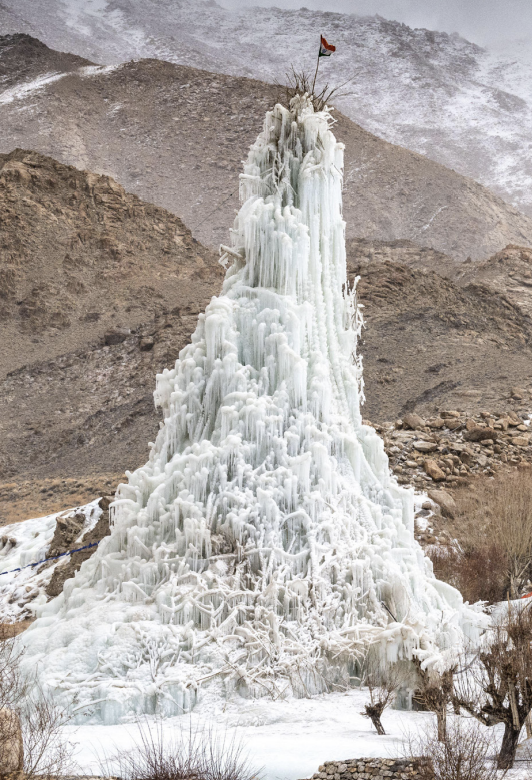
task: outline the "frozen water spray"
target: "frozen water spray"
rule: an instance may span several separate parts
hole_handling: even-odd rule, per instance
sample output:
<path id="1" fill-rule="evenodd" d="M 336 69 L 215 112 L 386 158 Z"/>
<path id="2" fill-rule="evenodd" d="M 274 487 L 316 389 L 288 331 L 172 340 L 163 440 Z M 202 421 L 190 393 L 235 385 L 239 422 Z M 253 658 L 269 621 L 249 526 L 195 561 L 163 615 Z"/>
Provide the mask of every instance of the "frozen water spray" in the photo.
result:
<path id="1" fill-rule="evenodd" d="M 388 663 L 418 655 L 425 663 L 437 663 L 441 653 L 475 631 L 476 611 L 464 604 L 458 591 L 434 578 L 431 565 L 413 536 L 413 491 L 399 487 L 390 472 L 380 437 L 361 421 L 362 368 L 356 351 L 361 319 L 353 291 L 347 284 L 342 198 L 343 147 L 332 134 L 329 112 L 315 112 L 307 97 L 294 97 L 289 110 L 279 105 L 267 113 L 264 128 L 249 153 L 240 182 L 241 207 L 221 260 L 228 267 L 221 295 L 211 301 L 175 365 L 158 376 L 155 397 L 165 418 L 145 466 L 128 475 L 128 484 L 120 485 L 112 510 L 113 532 L 64 588 L 63 594 L 40 608 L 40 617 L 23 636 L 29 664 L 40 660 L 44 682 L 81 715 L 112 724 L 130 712 L 172 715 L 190 710 L 206 686 L 221 696 L 303 696 L 329 690 L 334 685 L 347 685 L 369 643 L 375 645 Z"/>

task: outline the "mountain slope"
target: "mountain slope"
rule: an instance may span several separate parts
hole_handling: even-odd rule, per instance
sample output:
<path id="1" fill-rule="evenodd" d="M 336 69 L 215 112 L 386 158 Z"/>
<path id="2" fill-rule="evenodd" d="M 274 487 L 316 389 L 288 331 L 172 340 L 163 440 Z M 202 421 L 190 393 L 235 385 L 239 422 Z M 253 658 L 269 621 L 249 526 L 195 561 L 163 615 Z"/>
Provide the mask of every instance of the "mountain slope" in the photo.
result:
<path id="1" fill-rule="evenodd" d="M 0 363 L 0 376 L 37 360 L 66 353 L 102 338 L 112 328 L 130 329 L 166 312 L 193 305 L 196 312 L 206 304 L 204 279 L 221 279 L 221 270 L 213 254 L 196 242 L 178 218 L 127 193 L 112 179 L 67 167 L 34 152 L 17 150 L 8 155 L 0 155 L 0 209 L 3 215 L 0 233 L 3 260 L 0 272 L 0 316 L 4 340 Z"/>
<path id="2" fill-rule="evenodd" d="M 50 79 L 78 68 L 91 65 L 91 62 L 78 56 L 53 50 L 44 45 L 41 41 L 23 34 L 0 37 L 0 83 L 3 96 L 3 103 L 18 98 L 17 87 L 21 87 L 26 91 L 38 88 L 46 74 Z"/>
<path id="3" fill-rule="evenodd" d="M 214 247 L 227 239 L 238 197 L 238 176 L 242 159 L 262 126 L 264 111 L 285 95 L 283 91 L 259 81 L 214 74 L 155 60 L 144 60 L 110 68 L 82 67 L 4 105 L 0 119 L 0 151 L 9 152 L 14 144 L 49 154 L 65 163 L 111 175 L 130 191 L 180 215 L 200 241 Z M 336 136 L 345 143 L 344 213 L 348 236 L 384 240 L 407 239 L 443 252 L 458 260 L 484 258 L 508 244 L 532 245 L 532 222 L 480 185 L 424 157 L 382 141 L 337 112 Z M 11 51 L 5 38 L 0 61 L 8 69 Z"/>
<path id="4" fill-rule="evenodd" d="M 528 149 L 532 123 L 532 65 L 514 45 L 501 53 L 487 51 L 456 35 L 415 28 L 377 16 L 369 17 L 304 9 L 256 8 L 229 11 L 209 0 L 119 0 L 81 4 L 76 0 L 43 0 L 36 6 L 33 0 L 4 0 L 0 19 L 6 32 L 30 31 L 52 47 L 71 51 L 98 62 L 112 64 L 134 58 L 156 58 L 213 71 L 271 81 L 283 78 L 290 65 L 312 69 L 320 30 L 337 45 L 335 56 L 320 66 L 324 76 L 334 83 L 348 82 L 348 94 L 338 103 L 346 115 L 380 137 L 424 154 L 485 184 L 523 211 L 532 214 L 532 165 Z"/>
<path id="5" fill-rule="evenodd" d="M 348 272 L 351 279 L 360 274 L 359 298 L 364 307 L 365 328 L 362 333 L 360 348 L 363 360 L 367 399 L 363 415 L 373 421 L 394 420 L 414 410 L 424 416 L 434 416 L 439 409 L 458 409 L 471 413 L 485 409 L 502 412 L 508 408 L 520 409 L 526 407 L 528 391 L 532 386 L 532 321 L 529 314 L 495 289 L 472 283 L 463 287 L 430 271 L 421 270 L 374 257 L 368 261 L 364 254 L 351 251 L 348 257 Z M 512 400 L 512 390 L 516 387 L 524 388 L 523 394 Z M 424 260 L 420 251 L 419 263 Z"/>

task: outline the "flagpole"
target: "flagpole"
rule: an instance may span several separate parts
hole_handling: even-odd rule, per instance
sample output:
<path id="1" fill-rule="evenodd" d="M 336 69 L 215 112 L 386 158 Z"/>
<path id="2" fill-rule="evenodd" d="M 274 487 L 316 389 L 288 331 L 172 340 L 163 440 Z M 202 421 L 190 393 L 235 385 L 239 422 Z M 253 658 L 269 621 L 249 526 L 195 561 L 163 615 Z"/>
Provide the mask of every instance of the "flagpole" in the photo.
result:
<path id="1" fill-rule="evenodd" d="M 317 63 L 315 72 L 311 91 L 311 95 L 315 94 L 314 93 L 314 89 L 319 65 L 320 58 L 321 38 L 320 39 L 320 46 L 318 50 L 318 52 Z"/>

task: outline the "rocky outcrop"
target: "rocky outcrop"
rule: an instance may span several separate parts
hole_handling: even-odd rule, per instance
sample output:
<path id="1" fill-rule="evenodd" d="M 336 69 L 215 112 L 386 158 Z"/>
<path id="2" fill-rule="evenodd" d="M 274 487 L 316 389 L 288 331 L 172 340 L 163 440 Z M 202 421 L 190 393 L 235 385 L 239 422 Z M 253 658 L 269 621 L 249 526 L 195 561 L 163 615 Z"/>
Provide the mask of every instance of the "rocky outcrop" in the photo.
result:
<path id="1" fill-rule="evenodd" d="M 84 547 L 99 541 L 110 534 L 109 513 L 109 506 L 114 497 L 106 496 L 100 499 L 99 504 L 102 511 L 95 526 L 81 536 L 79 535 L 85 521 L 85 516 L 76 514 L 62 520 L 58 518 L 53 542 L 48 555 L 49 557 L 59 553 L 51 551 L 57 549 L 56 537 L 60 534 L 62 545 L 66 548 L 60 552 L 66 552 L 73 544 L 76 548 Z M 94 554 L 95 548 L 94 547 L 71 554 L 66 557 L 65 561 L 56 567 L 48 584 L 45 591 L 48 597 L 53 598 L 57 596 L 62 592 L 65 581 L 73 576 L 79 569 L 82 563 Z M 68 541 L 66 540 L 64 532 L 57 529 L 62 529 L 69 526 Z M 80 517 L 84 521 L 79 529 L 76 521 Z"/>
<path id="2" fill-rule="evenodd" d="M 436 416 L 425 420 L 418 415 L 407 415 L 405 420 L 399 419 L 383 426 L 373 425 L 383 438 L 391 468 L 400 484 L 413 486 L 417 492 L 426 492 L 429 499 L 418 511 L 416 517 L 416 535 L 421 544 L 450 544 L 443 520 L 456 518 L 457 508 L 453 495 L 454 490 L 470 485 L 475 478 L 492 476 L 499 471 L 532 468 L 532 428 L 527 415 L 520 415 L 508 408 L 497 413 L 484 411 L 472 416 L 455 410 L 441 409 Z"/>
<path id="3" fill-rule="evenodd" d="M 440 410 L 440 416 L 425 420 L 416 415 L 407 415 L 405 420 L 399 419 L 394 423 L 373 426 L 382 435 L 391 466 L 400 484 L 411 484 L 419 489 L 429 489 L 434 482 L 443 483 L 450 487 L 462 485 L 478 474 L 492 474 L 500 468 L 532 462 L 532 430 L 529 419 L 516 414 L 511 408 L 499 413 L 482 412 L 473 416 L 466 415 L 454 410 Z"/>

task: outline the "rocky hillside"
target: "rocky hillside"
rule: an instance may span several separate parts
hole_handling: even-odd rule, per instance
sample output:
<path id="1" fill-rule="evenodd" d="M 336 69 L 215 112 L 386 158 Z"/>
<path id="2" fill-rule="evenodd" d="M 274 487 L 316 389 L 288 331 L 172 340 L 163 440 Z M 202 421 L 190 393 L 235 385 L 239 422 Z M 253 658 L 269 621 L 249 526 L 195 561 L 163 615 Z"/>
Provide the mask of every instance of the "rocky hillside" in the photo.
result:
<path id="1" fill-rule="evenodd" d="M 532 251 L 524 246 L 509 245 L 501 251 L 480 263 L 473 263 L 455 267 L 453 275 L 461 286 L 473 283 L 483 285 L 494 291 L 498 291 L 518 306 L 523 311 L 532 317 Z"/>
<path id="2" fill-rule="evenodd" d="M 223 274 L 215 255 L 197 242 L 177 217 L 128 193 L 111 178 L 81 171 L 34 152 L 19 150 L 0 157 L 0 245 L 2 253 L 0 272 L 0 318 L 4 344 L 0 358 L 0 380 L 3 403 L 0 407 L 0 517 L 5 521 L 58 510 L 113 491 L 125 468 L 134 468 L 147 458 L 148 442 L 156 435 L 158 420 L 152 397 L 156 373 L 173 362 L 195 328 L 197 315 L 219 289 Z"/>
<path id="3" fill-rule="evenodd" d="M 364 306 L 366 324 L 359 349 L 364 357 L 364 374 L 367 387 L 367 400 L 364 415 L 377 422 L 394 419 L 414 410 L 432 417 L 440 407 L 469 411 L 502 408 L 512 393 L 512 387 L 532 384 L 532 323 L 527 312 L 500 292 L 474 283 L 462 286 L 431 271 L 427 272 L 388 261 L 366 260 L 367 250 L 361 257 L 353 253 L 353 244 L 347 261 L 351 279 L 360 274 L 359 297 Z M 418 262 L 422 263 L 423 253 L 419 252 Z"/>
<path id="4" fill-rule="evenodd" d="M 201 246 L 177 217 L 128 193 L 111 178 L 81 171 L 34 152 L 16 150 L 8 155 L 0 155 L 0 243 L 2 254 L 0 273 L 0 317 L 4 339 L 0 360 L 0 376 L 35 363 L 103 342 L 124 339 L 131 329 L 167 312 L 198 311 L 210 300 L 204 282 L 215 288 L 223 273 L 213 253 Z"/>
<path id="5" fill-rule="evenodd" d="M 143 60 L 106 68 L 82 67 L 45 82 L 35 79 L 28 85 L 23 81 L 15 99 L 12 87 L 0 115 L 0 152 L 11 152 L 14 145 L 37 150 L 68 164 L 110 175 L 128 190 L 179 215 L 201 242 L 212 247 L 226 241 L 238 201 L 238 174 L 249 147 L 261 129 L 265 111 L 286 94 L 283 90 L 259 81 L 218 74 L 155 60 Z M 510 243 L 532 246 L 532 222 L 482 186 L 422 156 L 383 141 L 337 112 L 336 136 L 345 144 L 344 212 L 348 236 L 389 241 L 403 239 L 444 252 L 458 260 L 485 258 Z M 36 48 L 30 38 L 0 38 L 0 61 L 5 72 L 16 72 L 26 46 Z M 50 53 L 42 52 L 42 74 L 49 74 Z"/>

